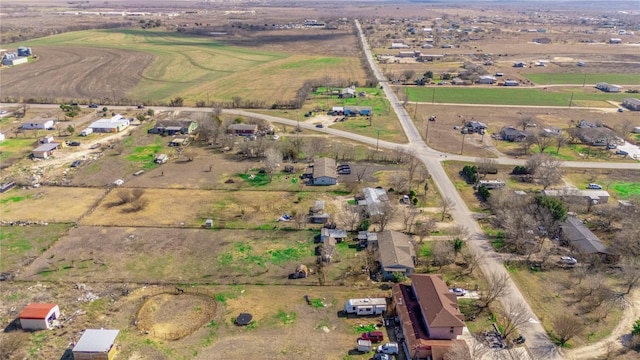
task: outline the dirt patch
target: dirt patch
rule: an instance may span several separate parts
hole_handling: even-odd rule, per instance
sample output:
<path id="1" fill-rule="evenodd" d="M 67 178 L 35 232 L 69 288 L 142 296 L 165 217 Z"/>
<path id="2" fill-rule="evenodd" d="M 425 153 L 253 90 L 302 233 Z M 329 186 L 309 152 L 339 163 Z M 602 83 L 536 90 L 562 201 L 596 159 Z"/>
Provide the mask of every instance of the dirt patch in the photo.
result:
<path id="1" fill-rule="evenodd" d="M 50 46 L 37 46 L 38 60 L 30 64 L 12 67 L 4 70 L 2 75 L 3 89 L 3 96 L 18 97 L 27 95 L 31 98 L 52 99 L 75 99 L 79 98 L 90 99 L 112 99 L 116 96 L 120 98 L 135 86 L 139 81 L 145 68 L 153 61 L 154 56 L 146 53 L 117 49 L 66 46 L 62 47 Z M 34 81 L 39 86 L 33 86 Z"/>
<path id="2" fill-rule="evenodd" d="M 176 340 L 190 335 L 212 319 L 216 311 L 216 304 L 214 300 L 206 296 L 180 293 L 181 294 L 160 294 L 147 299 L 140 309 L 137 315 L 137 327 L 152 336 L 164 340 Z"/>

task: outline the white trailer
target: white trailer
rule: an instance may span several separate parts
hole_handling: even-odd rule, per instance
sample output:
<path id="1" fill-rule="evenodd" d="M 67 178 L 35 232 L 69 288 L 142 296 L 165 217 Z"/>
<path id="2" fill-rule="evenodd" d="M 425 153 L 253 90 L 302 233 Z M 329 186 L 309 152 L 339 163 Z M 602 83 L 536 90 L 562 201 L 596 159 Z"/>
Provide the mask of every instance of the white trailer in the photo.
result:
<path id="1" fill-rule="evenodd" d="M 87 128 L 83 130 L 82 130 L 80 134 L 80 136 L 87 136 L 92 133 L 93 133 L 93 129 L 91 128 Z"/>
<path id="2" fill-rule="evenodd" d="M 364 315 L 379 315 L 383 314 L 386 310 L 387 304 L 385 298 L 364 298 L 360 299 L 349 299 L 346 304 L 344 309 L 345 313 L 349 314 Z"/>

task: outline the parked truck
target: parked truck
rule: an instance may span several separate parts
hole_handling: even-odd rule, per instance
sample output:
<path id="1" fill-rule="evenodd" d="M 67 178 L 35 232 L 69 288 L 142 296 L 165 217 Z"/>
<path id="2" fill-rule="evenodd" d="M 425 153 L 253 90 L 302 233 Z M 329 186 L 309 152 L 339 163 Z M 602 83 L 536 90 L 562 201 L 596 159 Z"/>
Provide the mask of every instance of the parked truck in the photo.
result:
<path id="1" fill-rule="evenodd" d="M 163 164 L 167 162 L 168 160 L 168 155 L 166 154 L 160 154 L 158 155 L 157 155 L 154 161 L 157 164 Z"/>
<path id="2" fill-rule="evenodd" d="M 387 304 L 386 299 L 382 298 L 363 298 L 361 299 L 349 299 L 346 304 L 344 309 L 345 313 L 349 314 L 364 315 L 379 315 L 383 314 L 386 310 Z"/>

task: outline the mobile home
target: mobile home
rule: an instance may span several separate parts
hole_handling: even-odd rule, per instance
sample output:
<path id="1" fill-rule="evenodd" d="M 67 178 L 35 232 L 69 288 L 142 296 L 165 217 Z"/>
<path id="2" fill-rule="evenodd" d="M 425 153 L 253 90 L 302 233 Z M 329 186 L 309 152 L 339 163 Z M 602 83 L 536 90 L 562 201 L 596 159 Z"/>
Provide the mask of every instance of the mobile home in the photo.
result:
<path id="1" fill-rule="evenodd" d="M 383 314 L 386 310 L 387 304 L 386 299 L 382 298 L 364 298 L 360 299 L 349 299 L 346 304 L 344 310 L 347 314 L 366 315 L 379 315 Z"/>

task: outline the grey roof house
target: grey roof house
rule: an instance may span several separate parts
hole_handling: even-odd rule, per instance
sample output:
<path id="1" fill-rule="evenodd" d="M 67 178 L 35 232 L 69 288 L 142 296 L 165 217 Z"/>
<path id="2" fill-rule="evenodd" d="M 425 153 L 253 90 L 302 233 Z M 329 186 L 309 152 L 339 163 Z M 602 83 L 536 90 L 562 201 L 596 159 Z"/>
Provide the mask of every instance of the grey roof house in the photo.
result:
<path id="1" fill-rule="evenodd" d="M 389 199 L 387 194 L 385 190 L 380 188 L 375 188 L 367 187 L 362 190 L 363 194 L 363 200 L 358 201 L 358 205 L 363 208 L 365 213 L 370 217 L 375 216 L 382 215 L 384 211 L 385 206 L 389 205 Z"/>
<path id="2" fill-rule="evenodd" d="M 328 158 L 319 158 L 314 160 L 313 174 L 312 179 L 312 185 L 336 185 L 337 181 L 337 176 L 336 163 L 334 159 Z"/>
<path id="3" fill-rule="evenodd" d="M 416 256 L 414 248 L 408 236 L 402 233 L 388 230 L 377 233 L 378 253 L 378 259 L 383 280 L 393 280 L 397 273 L 406 276 L 410 276 L 415 272 Z"/>
<path id="4" fill-rule="evenodd" d="M 502 128 L 500 132 L 501 138 L 506 141 L 515 142 L 519 142 L 523 141 L 527 138 L 528 134 L 527 132 L 516 129 L 512 127 L 505 127 L 507 128 Z"/>
<path id="5" fill-rule="evenodd" d="M 604 262 L 611 262 L 616 260 L 617 256 L 612 252 L 602 243 L 600 239 L 587 228 L 582 221 L 575 216 L 568 216 L 567 220 L 561 225 L 561 239 L 563 243 L 573 248 L 584 258 L 598 258 Z"/>

